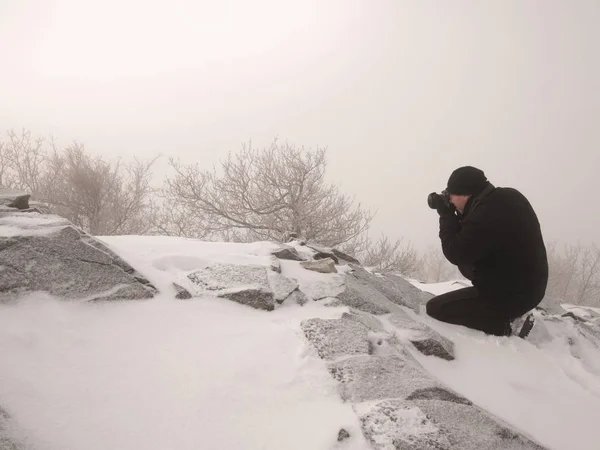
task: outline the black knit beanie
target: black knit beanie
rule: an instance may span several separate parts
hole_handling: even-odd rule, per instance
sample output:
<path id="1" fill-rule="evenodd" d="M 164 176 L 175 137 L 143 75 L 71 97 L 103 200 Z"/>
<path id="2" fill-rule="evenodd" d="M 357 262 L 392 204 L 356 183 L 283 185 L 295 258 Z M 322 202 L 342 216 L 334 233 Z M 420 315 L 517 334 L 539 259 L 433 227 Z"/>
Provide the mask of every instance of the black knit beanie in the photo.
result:
<path id="1" fill-rule="evenodd" d="M 477 195 L 487 186 L 488 181 L 483 171 L 471 166 L 465 166 L 457 169 L 453 172 L 449 178 L 447 186 L 447 192 L 456 195 Z"/>

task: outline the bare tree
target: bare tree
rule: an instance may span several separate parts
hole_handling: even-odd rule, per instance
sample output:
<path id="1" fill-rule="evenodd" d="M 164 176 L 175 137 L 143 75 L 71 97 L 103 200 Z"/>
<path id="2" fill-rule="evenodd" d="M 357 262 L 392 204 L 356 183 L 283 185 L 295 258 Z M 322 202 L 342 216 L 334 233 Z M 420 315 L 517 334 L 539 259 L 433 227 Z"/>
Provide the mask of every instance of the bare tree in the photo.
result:
<path id="1" fill-rule="evenodd" d="M 188 210 L 185 204 L 178 202 L 172 202 L 168 196 L 166 197 L 159 191 L 152 202 L 149 213 L 152 226 L 151 233 L 168 236 L 184 236 L 190 238 L 209 240 L 211 238 L 209 228 L 203 219 L 202 215 L 193 210 Z"/>
<path id="2" fill-rule="evenodd" d="M 173 159 L 169 160 L 176 174 L 165 181 L 163 197 L 168 204 L 186 212 L 189 216 L 185 229 L 178 229 L 179 235 L 194 236 L 199 232 L 223 238 L 229 237 L 237 240 L 282 239 L 288 232 L 295 232 L 310 241 L 317 241 L 325 245 L 338 246 L 357 240 L 368 230 L 373 215 L 356 203 L 353 198 L 342 194 L 337 186 L 326 183 L 324 176 L 327 164 L 325 148 L 312 151 L 286 144 L 281 144 L 276 140 L 267 148 L 259 151 L 245 144 L 239 152 L 230 154 L 220 165 L 220 170 L 202 170 L 198 164 L 185 166 Z M 177 226 L 171 223 L 168 228 L 174 230 Z"/>
<path id="3" fill-rule="evenodd" d="M 387 236 L 382 235 L 376 242 L 368 241 L 366 249 L 361 256 L 364 266 L 373 267 L 377 270 L 383 272 L 393 272 L 400 273 L 407 276 L 412 276 L 419 272 L 423 265 L 423 259 L 419 257 L 418 252 L 409 244 L 403 244 L 403 238 L 397 240 L 393 242 L 389 240 Z"/>
<path id="4" fill-rule="evenodd" d="M 600 304 L 600 250 L 596 245 L 592 244 L 585 246 L 580 243 L 576 245 L 565 245 L 560 250 L 556 242 L 548 242 L 547 249 L 549 272 L 549 278 L 546 292 L 548 296 L 558 298 L 566 302 L 591 306 Z"/>
<path id="5" fill-rule="evenodd" d="M 456 266 L 450 263 L 445 257 L 440 247 L 430 246 L 425 254 L 423 258 L 423 264 L 419 274 L 420 278 L 428 282 L 434 282 L 434 283 L 456 279 L 462 279 L 464 278 Z"/>
<path id="6" fill-rule="evenodd" d="M 44 170 L 44 165 L 46 161 L 46 154 L 43 147 L 44 139 L 40 137 L 33 138 L 30 131 L 23 129 L 19 135 L 11 129 L 7 133 L 8 140 L 0 144 L 0 184 L 4 186 L 28 191 L 35 196 L 41 191 L 40 180 Z"/>
<path id="7" fill-rule="evenodd" d="M 85 152 L 83 145 L 76 143 L 60 152 L 55 150 L 49 157 L 46 171 L 43 181 L 44 190 L 40 194 L 39 198 L 51 206 L 53 210 L 94 235 L 134 234 L 142 234 L 150 228 L 150 222 L 147 213 L 152 195 L 151 180 L 151 167 L 155 161 L 143 162 L 136 160 L 132 163 L 108 162 L 99 157 L 93 157 Z"/>
<path id="8" fill-rule="evenodd" d="M 600 250 L 597 246 L 593 245 L 584 250 L 579 267 L 577 290 L 575 301 L 576 304 L 598 304 L 600 301 Z"/>
<path id="9" fill-rule="evenodd" d="M 0 140 L 0 187 L 9 187 L 10 183 L 9 176 L 10 178 L 10 166 L 8 154 L 8 148 L 2 140 Z"/>
<path id="10" fill-rule="evenodd" d="M 571 293 L 574 289 L 578 263 L 581 250 L 581 246 L 566 246 L 561 252 L 556 241 L 551 241 L 546 244 L 549 270 L 548 284 L 546 290 L 548 294 L 554 297 L 560 298 L 566 301 L 571 298 Z"/>

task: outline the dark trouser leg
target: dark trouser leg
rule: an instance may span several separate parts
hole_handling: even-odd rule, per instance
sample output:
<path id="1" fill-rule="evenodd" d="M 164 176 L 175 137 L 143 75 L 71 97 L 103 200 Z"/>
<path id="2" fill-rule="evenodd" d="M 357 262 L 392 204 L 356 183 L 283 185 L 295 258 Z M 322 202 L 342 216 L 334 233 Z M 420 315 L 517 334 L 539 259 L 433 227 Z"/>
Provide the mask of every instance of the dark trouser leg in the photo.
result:
<path id="1" fill-rule="evenodd" d="M 510 335 L 510 319 L 494 309 L 486 299 L 482 297 L 476 288 L 469 287 L 437 296 L 431 299 L 426 306 L 427 314 L 436 319 L 448 323 L 465 326 L 470 328 L 479 330 L 489 334 L 500 336 Z"/>

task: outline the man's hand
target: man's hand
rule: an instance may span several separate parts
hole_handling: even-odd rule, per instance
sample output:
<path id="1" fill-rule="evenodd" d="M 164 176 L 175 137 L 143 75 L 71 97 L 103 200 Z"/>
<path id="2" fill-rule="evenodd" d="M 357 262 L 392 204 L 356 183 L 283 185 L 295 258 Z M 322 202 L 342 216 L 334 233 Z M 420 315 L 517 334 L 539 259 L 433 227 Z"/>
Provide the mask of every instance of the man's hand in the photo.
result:
<path id="1" fill-rule="evenodd" d="M 444 193 L 441 195 L 434 192 L 428 195 L 427 200 L 429 207 L 436 210 L 440 216 L 447 216 L 454 215 L 456 210 L 454 205 L 450 202 L 449 197 Z"/>
<path id="2" fill-rule="evenodd" d="M 453 204 L 440 201 L 439 204 L 436 209 L 439 215 L 442 216 L 447 216 L 454 215 L 454 214 L 456 210 Z"/>

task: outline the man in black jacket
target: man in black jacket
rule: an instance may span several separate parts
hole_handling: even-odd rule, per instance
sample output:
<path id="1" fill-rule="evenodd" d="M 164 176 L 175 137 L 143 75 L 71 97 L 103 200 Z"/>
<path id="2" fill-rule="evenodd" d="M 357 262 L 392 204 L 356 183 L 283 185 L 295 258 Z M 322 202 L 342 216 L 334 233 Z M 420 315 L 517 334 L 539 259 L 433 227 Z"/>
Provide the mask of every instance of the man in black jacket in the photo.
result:
<path id="1" fill-rule="evenodd" d="M 428 315 L 441 321 L 477 329 L 493 335 L 504 336 L 511 334 L 511 322 L 536 307 L 544 297 L 548 278 L 548 267 L 546 250 L 537 217 L 528 200 L 516 189 L 494 187 L 480 169 L 469 166 L 459 168 L 452 173 L 448 181 L 446 192 L 449 196 L 449 203 L 439 202 L 437 209 L 440 216 L 440 237 L 444 255 L 452 264 L 457 265 L 462 274 L 472 281 L 473 286 L 444 294 L 433 298 L 426 305 Z"/>

